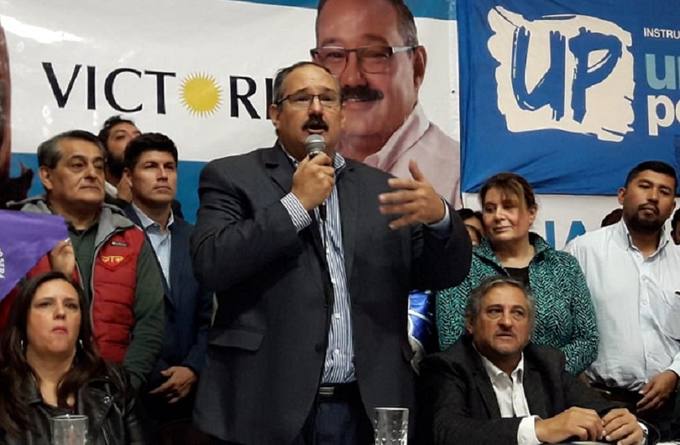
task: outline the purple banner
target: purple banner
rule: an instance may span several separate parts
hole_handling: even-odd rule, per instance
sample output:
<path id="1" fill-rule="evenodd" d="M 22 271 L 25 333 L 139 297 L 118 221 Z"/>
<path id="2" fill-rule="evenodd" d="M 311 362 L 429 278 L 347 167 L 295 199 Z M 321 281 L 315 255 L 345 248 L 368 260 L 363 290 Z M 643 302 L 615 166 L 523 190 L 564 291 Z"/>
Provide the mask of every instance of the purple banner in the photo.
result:
<path id="1" fill-rule="evenodd" d="M 4 298 L 27 272 L 47 253 L 59 242 L 68 238 L 68 234 L 66 224 L 63 218 L 59 216 L 37 214 L 15 211 L 0 210 L 0 301 Z"/>

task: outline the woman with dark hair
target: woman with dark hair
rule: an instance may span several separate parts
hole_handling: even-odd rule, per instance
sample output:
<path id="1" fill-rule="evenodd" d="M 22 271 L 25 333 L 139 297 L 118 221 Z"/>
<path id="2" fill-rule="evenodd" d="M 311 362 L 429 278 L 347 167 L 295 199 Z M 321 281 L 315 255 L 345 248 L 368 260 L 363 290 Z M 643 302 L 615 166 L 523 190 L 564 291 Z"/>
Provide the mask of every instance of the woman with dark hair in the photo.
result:
<path id="1" fill-rule="evenodd" d="M 0 444 L 51 444 L 50 417 L 68 414 L 82 414 L 88 417 L 88 444 L 139 444 L 144 442 L 136 411 L 136 402 L 124 371 L 106 364 L 97 354 L 92 338 L 89 317 L 82 291 L 60 272 L 50 272 L 33 278 L 24 285 L 12 308 L 9 323 L 2 337 L 0 366 Z"/>
<path id="2" fill-rule="evenodd" d="M 593 304 L 584 276 L 576 259 L 567 253 L 553 249 L 538 235 L 530 231 L 538 210 L 533 190 L 524 177 L 511 173 L 500 173 L 487 180 L 479 192 L 485 237 L 473 251 L 471 269 L 466 279 L 459 286 L 438 292 L 436 296 L 436 314 L 440 345 L 442 351 L 458 340 L 464 333 L 464 312 L 471 290 L 479 285 L 484 278 L 496 275 L 509 276 L 524 283 L 531 292 L 536 302 L 536 318 L 532 341 L 537 344 L 547 345 L 561 350 L 566 356 L 566 370 L 573 374 L 581 374 L 597 357 L 598 334 Z"/>

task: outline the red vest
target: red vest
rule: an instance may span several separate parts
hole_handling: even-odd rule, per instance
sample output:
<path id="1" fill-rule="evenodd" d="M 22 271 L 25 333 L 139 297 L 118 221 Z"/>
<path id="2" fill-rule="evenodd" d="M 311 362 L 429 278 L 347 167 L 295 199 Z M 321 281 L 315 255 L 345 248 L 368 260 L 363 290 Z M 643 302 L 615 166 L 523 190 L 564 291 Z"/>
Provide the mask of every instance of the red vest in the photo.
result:
<path id="1" fill-rule="evenodd" d="M 122 363 L 130 343 L 135 320 L 134 310 L 137 262 L 145 239 L 143 232 L 134 226 L 110 235 L 95 254 L 92 276 L 92 300 L 90 304 L 90 310 L 93 335 L 101 356 L 106 360 L 115 363 Z M 0 303 L 0 326 L 6 326 L 10 307 L 19 292 L 17 287 Z M 46 254 L 27 275 L 28 278 L 52 270 Z"/>

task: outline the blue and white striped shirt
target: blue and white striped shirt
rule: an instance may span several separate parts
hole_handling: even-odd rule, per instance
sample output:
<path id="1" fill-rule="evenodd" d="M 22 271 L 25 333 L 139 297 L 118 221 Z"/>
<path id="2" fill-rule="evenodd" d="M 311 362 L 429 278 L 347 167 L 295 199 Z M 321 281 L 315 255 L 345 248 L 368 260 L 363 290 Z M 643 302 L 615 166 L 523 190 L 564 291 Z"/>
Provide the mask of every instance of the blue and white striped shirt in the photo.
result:
<path id="1" fill-rule="evenodd" d="M 354 365 L 354 352 L 352 338 L 352 328 L 350 308 L 350 296 L 347 284 L 340 213 L 337 186 L 334 186 L 326 202 L 326 222 L 318 221 L 324 246 L 326 250 L 326 258 L 334 294 L 333 305 L 323 373 L 322 383 L 346 383 L 356 380 Z M 287 210 L 298 232 L 312 224 L 311 218 L 296 196 L 291 192 L 282 198 L 281 202 Z M 339 153 L 334 156 L 334 165 L 337 179 L 346 164 L 345 160 Z M 297 160 L 288 155 L 296 168 L 298 164 Z M 318 207 L 314 212 L 319 221 Z"/>

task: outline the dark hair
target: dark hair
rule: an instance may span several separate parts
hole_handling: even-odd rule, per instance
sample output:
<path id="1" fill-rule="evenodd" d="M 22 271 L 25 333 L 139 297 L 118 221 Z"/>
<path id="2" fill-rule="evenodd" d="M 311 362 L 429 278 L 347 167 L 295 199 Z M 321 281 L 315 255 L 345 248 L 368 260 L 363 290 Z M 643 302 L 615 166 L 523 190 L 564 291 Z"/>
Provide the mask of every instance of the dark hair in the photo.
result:
<path id="1" fill-rule="evenodd" d="M 479 223 L 483 222 L 483 216 L 481 212 L 479 211 L 475 211 L 469 208 L 461 208 L 456 211 L 461 219 L 462 221 L 472 218 L 476 218 L 481 222 Z"/>
<path id="2" fill-rule="evenodd" d="M 107 366 L 97 353 L 92 336 L 88 306 L 82 289 L 60 272 L 53 271 L 33 277 L 21 285 L 20 292 L 12 305 L 8 323 L 4 330 L 0 347 L 0 379 L 3 383 L 0 387 L 0 427 L 6 431 L 16 435 L 30 427 L 29 416 L 29 407 L 25 397 L 26 381 L 33 379 L 39 384 L 39 377 L 26 360 L 24 346 L 27 341 L 27 320 L 33 299 L 39 287 L 48 282 L 55 280 L 67 281 L 77 291 L 81 312 L 81 320 L 75 358 L 72 366 L 61 379 L 57 387 L 57 399 L 58 407 L 68 408 L 67 397 L 75 393 L 91 378 L 108 374 Z M 121 382 L 113 382 L 119 386 Z"/>
<path id="3" fill-rule="evenodd" d="M 677 226 L 680 221 L 680 209 L 677 209 L 674 213 L 671 222 L 672 229 L 674 232 Z"/>
<path id="4" fill-rule="evenodd" d="M 133 169 L 139 158 L 144 152 L 151 151 L 159 151 L 171 154 L 175 162 L 178 163 L 178 151 L 174 143 L 170 138 L 163 134 L 150 132 L 151 133 L 144 133 L 129 142 L 125 150 L 124 159 L 124 166 L 130 169 Z"/>
<path id="5" fill-rule="evenodd" d="M 616 208 L 609 213 L 602 219 L 601 223 L 601 227 L 609 226 L 617 223 L 621 220 L 623 212 L 623 208 Z"/>
<path id="6" fill-rule="evenodd" d="M 393 6 L 397 15 L 397 25 L 398 31 L 403 40 L 405 46 L 418 46 L 418 39 L 417 30 L 414 17 L 410 10 L 403 0 L 385 0 Z M 315 25 L 316 33 L 318 38 L 319 18 L 323 8 L 329 0 L 320 0 L 317 7 L 317 15 Z"/>
<path id="7" fill-rule="evenodd" d="M 111 131 L 115 126 L 122 123 L 126 123 L 135 126 L 134 121 L 126 118 L 121 117 L 121 115 L 115 115 L 108 118 L 104 123 L 102 127 L 97 136 L 107 151 L 108 151 L 107 141 Z"/>
<path id="8" fill-rule="evenodd" d="M 525 287 L 523 283 L 510 277 L 498 275 L 488 277 L 482 280 L 479 285 L 472 290 L 465 309 L 465 318 L 467 322 L 471 323 L 478 317 L 481 311 L 482 301 L 485 296 L 494 288 L 504 286 L 510 286 L 519 289 L 525 296 L 527 300 L 529 311 L 529 317 L 532 328 L 534 323 L 535 315 L 535 301 L 529 290 Z"/>
<path id="9" fill-rule="evenodd" d="M 283 99 L 283 94 L 282 87 L 287 76 L 297 69 L 306 66 L 315 66 L 325 71 L 335 79 L 337 80 L 333 75 L 329 69 L 321 65 L 311 61 L 300 61 L 289 66 L 279 69 L 276 74 L 274 79 L 272 91 L 272 104 L 279 106 L 279 102 Z"/>
<path id="10" fill-rule="evenodd" d="M 88 131 L 76 129 L 60 133 L 48 139 L 40 144 L 37 149 L 38 163 L 40 167 L 55 168 L 62 156 L 59 144 L 62 140 L 71 139 L 83 140 L 92 143 L 98 147 L 106 158 L 106 151 L 103 145 L 95 135 Z"/>
<path id="11" fill-rule="evenodd" d="M 484 183 L 480 191 L 479 197 L 481 205 L 483 206 L 486 195 L 490 189 L 494 188 L 499 189 L 503 194 L 515 196 L 526 205 L 527 209 L 537 208 L 534 191 L 526 179 L 519 175 L 509 172 L 502 172 L 491 177 Z"/>
<path id="12" fill-rule="evenodd" d="M 626 188 L 641 172 L 648 170 L 674 178 L 674 193 L 678 183 L 675 169 L 669 164 L 665 162 L 656 160 L 642 162 L 635 166 L 628 174 L 625 183 Z"/>
<path id="13" fill-rule="evenodd" d="M 469 208 L 461 208 L 456 211 L 462 220 L 465 220 L 476 216 L 473 210 Z"/>

